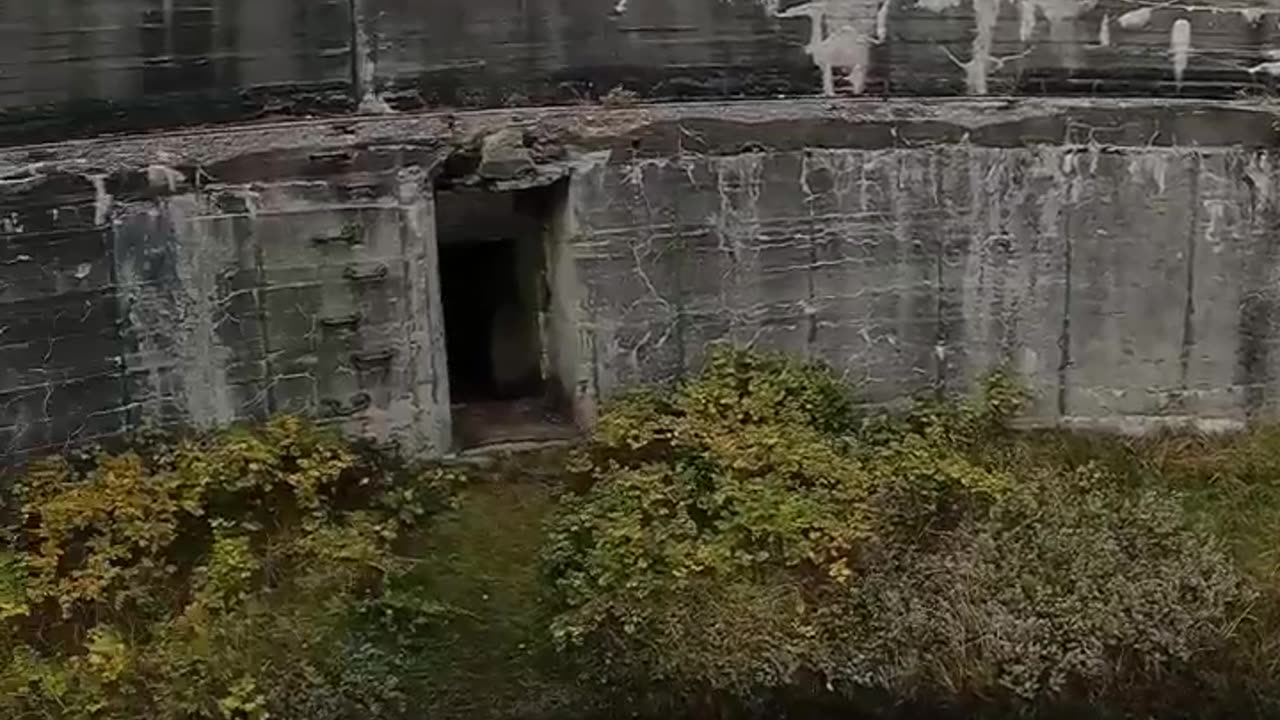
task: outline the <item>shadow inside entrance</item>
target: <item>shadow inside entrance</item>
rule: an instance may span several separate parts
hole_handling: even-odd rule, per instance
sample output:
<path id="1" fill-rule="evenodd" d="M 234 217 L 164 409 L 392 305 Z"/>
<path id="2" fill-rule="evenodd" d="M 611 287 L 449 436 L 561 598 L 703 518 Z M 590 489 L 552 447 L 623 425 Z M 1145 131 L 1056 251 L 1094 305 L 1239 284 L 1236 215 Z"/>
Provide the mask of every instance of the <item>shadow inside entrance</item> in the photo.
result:
<path id="1" fill-rule="evenodd" d="M 550 188 L 513 192 L 496 192 L 473 189 L 437 192 L 437 212 L 441 282 L 455 449 L 468 450 L 496 444 L 555 441 L 574 437 L 576 430 L 571 413 L 563 412 L 565 392 L 556 371 L 559 353 L 551 287 L 548 276 L 546 245 L 554 241 L 553 201 L 559 196 Z"/>

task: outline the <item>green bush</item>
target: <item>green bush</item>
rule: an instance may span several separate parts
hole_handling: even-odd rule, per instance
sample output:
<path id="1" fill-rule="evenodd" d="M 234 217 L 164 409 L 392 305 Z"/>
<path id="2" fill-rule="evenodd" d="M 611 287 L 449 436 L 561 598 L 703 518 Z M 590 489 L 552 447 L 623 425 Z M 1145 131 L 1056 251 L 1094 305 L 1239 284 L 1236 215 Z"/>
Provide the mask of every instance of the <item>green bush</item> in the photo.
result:
<path id="1" fill-rule="evenodd" d="M 17 488 L 20 516 L 10 551 L 0 556 L 0 709 L 10 717 L 105 718 L 393 718 L 405 704 L 395 669 L 401 659 L 362 640 L 362 607 L 379 598 L 387 578 L 406 569 L 392 547 L 405 528 L 447 501 L 452 478 L 440 473 L 413 475 L 295 418 L 279 418 L 258 428 L 234 428 L 203 436 L 139 445 L 136 450 L 99 454 L 89 463 L 54 457 L 31 468 Z"/>
<path id="2" fill-rule="evenodd" d="M 866 446 L 855 439 L 862 424 L 841 384 L 823 369 L 721 348 L 713 353 L 705 371 L 670 395 L 642 394 L 621 399 L 601 418 L 598 429 L 573 463 L 577 491 L 565 496 L 551 525 L 546 556 L 562 609 L 552 626 L 559 641 L 610 682 L 671 683 L 695 697 L 707 691 L 747 698 L 766 688 L 783 687 L 822 663 L 832 650 L 823 644 L 820 612 L 827 598 L 858 582 L 858 559 L 863 545 L 884 533 L 906 538 L 944 508 L 980 507 L 1002 492 L 1008 480 L 969 461 L 933 423 L 895 433 L 892 440 Z"/>
<path id="3" fill-rule="evenodd" d="M 454 473 L 413 469 L 387 454 L 351 445 L 294 418 L 182 439 L 149 439 L 117 452 L 79 451 L 33 466 L 13 490 L 0 556 L 0 717 L 195 720 L 619 716 L 729 717 L 742 710 L 788 716 L 817 704 L 838 714 L 948 710 L 962 717 L 1269 717 L 1280 711 L 1280 575 L 1275 531 L 1280 528 L 1280 433 L 1264 428 L 1224 439 L 1172 435 L 1140 440 L 1011 429 L 1025 395 L 1011 376 L 995 372 L 975 398 L 927 399 L 902 415 L 860 413 L 843 384 L 821 367 L 719 347 L 703 372 L 673 390 L 636 392 L 612 403 L 591 435 L 570 456 L 513 457 L 461 491 Z"/>
<path id="4" fill-rule="evenodd" d="M 1251 594 L 1223 545 L 1190 520 L 1175 492 L 1153 485 L 1138 487 L 1093 467 L 1048 466 L 1029 473 L 1009 424 L 1024 396 L 1010 376 L 995 373 L 977 399 L 923 402 L 904 417 L 857 418 L 840 384 L 820 369 L 719 349 L 705 372 L 669 394 L 647 393 L 624 398 L 610 408 L 572 466 L 577 474 L 550 525 L 546 556 L 560 611 L 552 626 L 562 647 L 602 680 L 700 706 L 752 703 L 778 695 L 817 698 L 833 693 L 953 704 L 984 701 L 1009 711 L 1024 712 L 1106 700 L 1118 707 L 1156 707 L 1170 677 L 1193 678 L 1198 659 L 1225 651 Z"/>
<path id="5" fill-rule="evenodd" d="M 1174 493 L 1155 488 L 1130 489 L 1096 468 L 1083 467 L 1069 473 L 1030 478 L 996 504 L 989 514 L 974 517 L 929 551 L 889 543 L 866 557 L 862 579 L 847 597 L 848 604 L 832 604 L 828 627 L 839 628 L 833 639 L 848 652 L 825 670 L 849 688 L 873 686 L 901 697 L 943 697 L 947 702 L 1046 708 L 1066 703 L 1140 711 L 1177 709 L 1162 702 L 1195 685 L 1201 668 L 1232 644 L 1235 624 L 1253 597 L 1221 541 L 1191 523 Z"/>

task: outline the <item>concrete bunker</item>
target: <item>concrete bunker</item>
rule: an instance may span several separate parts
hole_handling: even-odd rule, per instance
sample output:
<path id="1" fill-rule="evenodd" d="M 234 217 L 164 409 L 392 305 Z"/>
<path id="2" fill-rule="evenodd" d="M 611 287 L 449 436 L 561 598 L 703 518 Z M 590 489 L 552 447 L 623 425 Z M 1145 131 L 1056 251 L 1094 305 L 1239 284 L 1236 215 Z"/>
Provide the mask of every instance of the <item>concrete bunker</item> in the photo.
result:
<path id="1" fill-rule="evenodd" d="M 557 280 L 551 259 L 561 254 L 563 216 L 567 193 L 567 182 L 514 190 L 495 190 L 478 187 L 442 185 L 435 190 L 441 303 L 444 322 L 454 446 L 463 449 L 497 443 L 557 439 L 573 435 L 570 382 L 562 375 L 560 358 L 574 354 L 565 339 L 577 337 L 560 325 L 567 319 L 556 311 L 555 288 L 565 286 Z"/>

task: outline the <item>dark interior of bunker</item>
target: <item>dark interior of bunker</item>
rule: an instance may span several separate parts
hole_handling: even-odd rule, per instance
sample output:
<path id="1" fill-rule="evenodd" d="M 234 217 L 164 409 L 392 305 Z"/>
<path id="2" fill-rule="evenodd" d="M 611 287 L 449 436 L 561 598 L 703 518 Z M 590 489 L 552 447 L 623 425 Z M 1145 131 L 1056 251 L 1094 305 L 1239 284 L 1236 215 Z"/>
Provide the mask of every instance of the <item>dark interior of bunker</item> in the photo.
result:
<path id="1" fill-rule="evenodd" d="M 439 190 L 436 197 L 441 286 L 455 442 L 462 449 L 501 442 L 533 441 L 563 437 L 570 429 L 559 384 L 548 360 L 547 314 L 551 299 L 545 251 L 555 199 L 554 187 L 504 192 L 467 188 Z"/>

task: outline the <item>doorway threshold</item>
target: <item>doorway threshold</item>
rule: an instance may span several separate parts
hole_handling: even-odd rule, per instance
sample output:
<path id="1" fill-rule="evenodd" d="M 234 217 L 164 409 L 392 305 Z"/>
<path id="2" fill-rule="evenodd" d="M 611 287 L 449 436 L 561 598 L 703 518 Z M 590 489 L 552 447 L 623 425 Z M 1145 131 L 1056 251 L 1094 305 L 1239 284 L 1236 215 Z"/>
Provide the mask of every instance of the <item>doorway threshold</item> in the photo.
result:
<path id="1" fill-rule="evenodd" d="M 452 408 L 455 440 L 455 447 L 462 451 L 500 444 L 561 441 L 568 441 L 577 437 L 578 431 L 572 419 L 541 397 L 510 400 L 476 400 L 454 404 Z"/>

